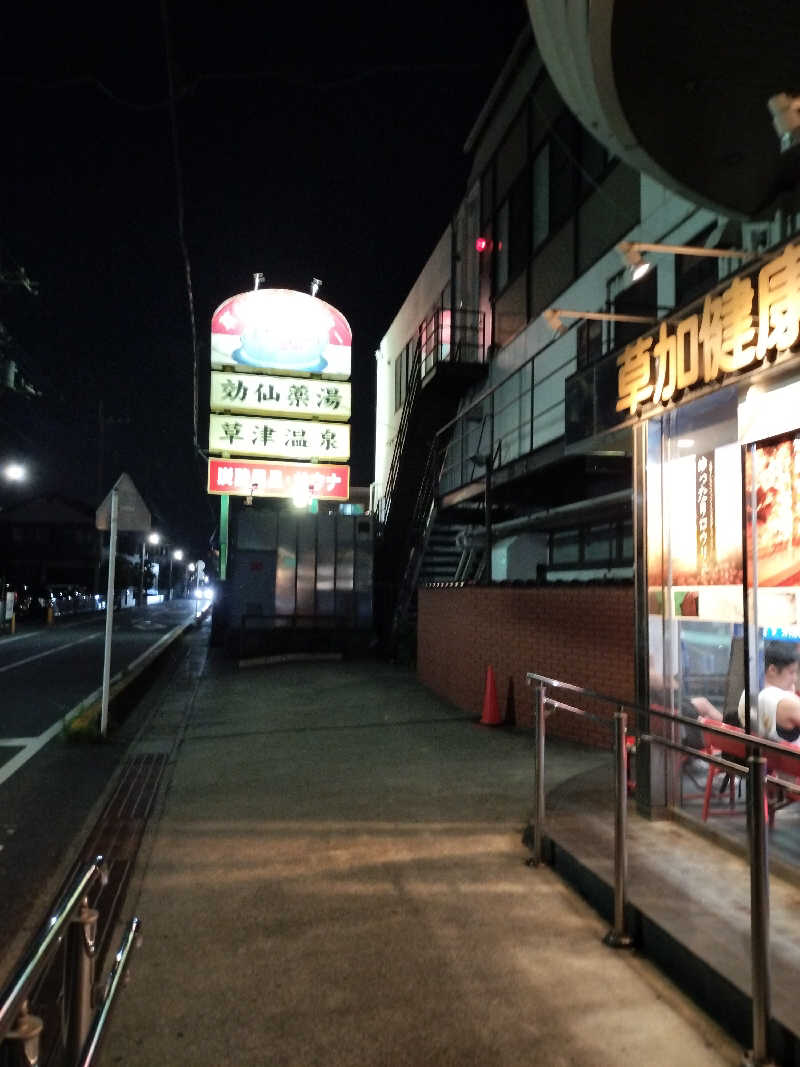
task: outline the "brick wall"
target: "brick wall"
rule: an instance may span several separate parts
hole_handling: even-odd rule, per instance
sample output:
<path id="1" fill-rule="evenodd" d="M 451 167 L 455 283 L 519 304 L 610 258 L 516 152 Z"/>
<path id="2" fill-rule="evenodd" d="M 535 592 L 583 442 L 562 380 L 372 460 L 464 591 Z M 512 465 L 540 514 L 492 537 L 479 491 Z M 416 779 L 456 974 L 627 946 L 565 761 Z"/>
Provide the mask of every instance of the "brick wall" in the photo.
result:
<path id="1" fill-rule="evenodd" d="M 508 587 L 420 588 L 418 602 L 417 672 L 421 681 L 450 702 L 479 718 L 482 712 L 487 666 L 493 666 L 501 715 L 520 726 L 532 726 L 532 692 L 524 680 L 529 670 L 626 700 L 634 700 L 634 596 L 632 584 L 532 587 Z M 602 724 L 559 711 L 548 718 L 548 734 L 604 747 L 611 746 L 611 730 Z M 614 712 L 609 704 L 575 700 L 575 705 L 610 718 Z"/>

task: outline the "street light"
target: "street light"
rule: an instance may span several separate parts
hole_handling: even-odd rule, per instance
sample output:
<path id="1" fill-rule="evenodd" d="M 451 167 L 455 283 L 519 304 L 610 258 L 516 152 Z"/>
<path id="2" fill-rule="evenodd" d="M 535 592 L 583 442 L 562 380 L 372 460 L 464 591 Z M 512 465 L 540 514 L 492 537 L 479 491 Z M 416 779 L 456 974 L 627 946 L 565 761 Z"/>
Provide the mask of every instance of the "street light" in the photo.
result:
<path id="1" fill-rule="evenodd" d="M 173 589 L 172 578 L 173 561 L 181 562 L 183 559 L 184 554 L 182 549 L 176 549 L 170 554 L 169 563 L 169 594 L 168 598 L 171 602 Z"/>
<path id="2" fill-rule="evenodd" d="M 141 551 L 140 588 L 139 603 L 142 607 L 145 603 L 145 547 L 146 543 L 154 546 L 160 543 L 161 539 L 161 535 L 155 531 L 151 531 L 147 536 L 146 541 L 142 540 Z"/>
<path id="3" fill-rule="evenodd" d="M 11 482 L 21 482 L 25 480 L 27 473 L 26 469 L 22 464 L 15 462 L 8 462 L 3 469 L 4 477 Z"/>
<path id="4" fill-rule="evenodd" d="M 26 480 L 27 472 L 25 466 L 17 462 L 11 461 L 5 464 L 2 469 L 3 476 L 6 481 L 19 484 Z M 0 577 L 0 628 L 4 629 L 8 613 L 7 576 L 4 572 Z M 11 617 L 13 626 L 13 606 Z"/>

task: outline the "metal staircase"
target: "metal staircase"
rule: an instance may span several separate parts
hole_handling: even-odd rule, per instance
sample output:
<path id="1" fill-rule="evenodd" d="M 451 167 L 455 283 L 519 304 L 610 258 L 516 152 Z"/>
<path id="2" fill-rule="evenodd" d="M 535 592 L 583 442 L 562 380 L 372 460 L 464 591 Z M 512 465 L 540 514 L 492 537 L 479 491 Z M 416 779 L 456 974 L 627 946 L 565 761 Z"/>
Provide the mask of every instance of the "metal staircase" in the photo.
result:
<path id="1" fill-rule="evenodd" d="M 456 543 L 458 534 L 463 530 L 463 526 L 442 520 L 439 516 L 435 515 L 427 537 L 418 577 L 418 584 L 457 581 L 457 575 L 462 563 L 463 551 Z"/>
<path id="2" fill-rule="evenodd" d="M 444 444 L 436 432 L 454 416 L 463 393 L 485 377 L 483 317 L 479 312 L 444 312 L 437 308 L 421 325 L 408 377 L 408 388 L 400 418 L 386 484 L 378 512 L 379 528 L 376 556 L 377 583 L 381 590 L 384 643 L 391 652 L 400 631 L 413 616 L 413 607 L 424 560 L 431 569 L 424 580 L 453 580 L 461 558 L 452 546 L 457 531 L 437 522 L 434 504 L 444 460 Z"/>

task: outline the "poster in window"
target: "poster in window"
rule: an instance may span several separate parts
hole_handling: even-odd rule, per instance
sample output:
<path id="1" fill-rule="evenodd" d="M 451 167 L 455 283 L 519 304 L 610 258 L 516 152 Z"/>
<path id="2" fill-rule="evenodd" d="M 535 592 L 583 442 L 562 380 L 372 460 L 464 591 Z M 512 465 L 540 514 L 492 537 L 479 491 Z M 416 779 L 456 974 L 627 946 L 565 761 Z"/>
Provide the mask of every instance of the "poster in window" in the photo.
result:
<path id="1" fill-rule="evenodd" d="M 758 584 L 762 587 L 793 586 L 800 584 L 800 494 L 798 490 L 800 475 L 800 437 L 794 434 L 779 441 L 757 446 L 755 450 L 755 493 L 753 493 L 753 467 L 752 454 L 748 449 L 746 467 L 746 492 L 748 527 L 748 574 L 751 585 L 756 563 Z M 756 521 L 757 562 L 753 557 L 752 523 Z"/>

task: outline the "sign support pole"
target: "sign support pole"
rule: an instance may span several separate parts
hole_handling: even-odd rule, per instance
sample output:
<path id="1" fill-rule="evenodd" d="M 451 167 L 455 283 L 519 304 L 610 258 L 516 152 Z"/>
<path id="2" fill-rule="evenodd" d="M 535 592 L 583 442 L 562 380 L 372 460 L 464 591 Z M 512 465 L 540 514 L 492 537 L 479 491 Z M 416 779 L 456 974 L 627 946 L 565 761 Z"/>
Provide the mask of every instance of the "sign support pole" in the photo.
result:
<path id="1" fill-rule="evenodd" d="M 220 500 L 220 512 L 219 545 L 220 554 L 219 561 L 219 576 L 223 581 L 226 577 L 228 550 L 229 512 L 230 496 L 226 493 L 221 495 Z"/>
<path id="2" fill-rule="evenodd" d="M 115 569 L 118 523 L 119 497 L 118 490 L 115 486 L 112 490 L 111 497 L 109 551 L 104 654 L 100 732 L 102 738 L 106 737 L 108 718 L 111 649 L 113 625 Z"/>

